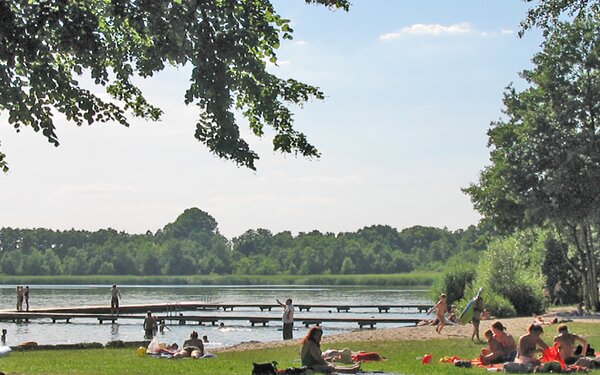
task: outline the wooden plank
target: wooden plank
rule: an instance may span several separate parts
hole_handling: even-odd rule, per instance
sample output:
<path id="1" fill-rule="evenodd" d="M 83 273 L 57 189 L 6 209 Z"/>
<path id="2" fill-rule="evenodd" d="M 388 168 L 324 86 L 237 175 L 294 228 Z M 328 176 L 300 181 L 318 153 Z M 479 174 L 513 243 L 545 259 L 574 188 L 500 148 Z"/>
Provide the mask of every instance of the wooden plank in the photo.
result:
<path id="1" fill-rule="evenodd" d="M 127 314 L 144 313 L 148 311 L 156 312 L 177 313 L 183 311 L 208 310 L 214 310 L 233 311 L 234 308 L 256 308 L 262 311 L 266 310 L 270 311 L 274 308 L 279 308 L 278 304 L 252 303 L 239 303 L 235 304 L 223 303 L 179 302 L 179 303 L 140 304 L 136 305 L 122 305 L 119 309 L 119 314 Z M 404 309 L 416 310 L 419 312 L 426 312 L 433 306 L 429 304 L 383 304 L 379 305 L 375 304 L 364 305 L 356 304 L 306 304 L 302 303 L 294 305 L 300 312 L 318 308 L 323 309 L 337 309 L 338 312 L 347 312 L 351 309 L 376 309 L 380 312 L 384 311 L 387 312 L 392 309 Z M 61 307 L 38 309 L 31 310 L 32 313 L 77 313 L 100 314 L 111 314 L 110 306 L 83 306 L 81 307 Z"/>

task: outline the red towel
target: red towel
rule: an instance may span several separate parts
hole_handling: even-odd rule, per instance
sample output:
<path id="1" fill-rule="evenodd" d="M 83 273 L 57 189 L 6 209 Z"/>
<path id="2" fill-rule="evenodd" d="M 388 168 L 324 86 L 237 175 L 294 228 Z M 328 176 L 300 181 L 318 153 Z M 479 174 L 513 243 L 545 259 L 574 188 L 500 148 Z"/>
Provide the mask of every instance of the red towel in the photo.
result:
<path id="1" fill-rule="evenodd" d="M 564 361 L 560 356 L 559 354 L 559 350 L 558 346 L 553 346 L 546 349 L 542 352 L 542 355 L 541 362 L 545 363 L 546 362 L 559 362 L 562 369 L 566 368 L 566 365 Z"/>
<path id="2" fill-rule="evenodd" d="M 383 357 L 379 354 L 375 352 L 360 352 L 353 355 L 352 356 L 353 361 L 355 362 L 364 361 L 362 362 L 373 361 L 381 361 L 385 359 L 384 357 Z"/>

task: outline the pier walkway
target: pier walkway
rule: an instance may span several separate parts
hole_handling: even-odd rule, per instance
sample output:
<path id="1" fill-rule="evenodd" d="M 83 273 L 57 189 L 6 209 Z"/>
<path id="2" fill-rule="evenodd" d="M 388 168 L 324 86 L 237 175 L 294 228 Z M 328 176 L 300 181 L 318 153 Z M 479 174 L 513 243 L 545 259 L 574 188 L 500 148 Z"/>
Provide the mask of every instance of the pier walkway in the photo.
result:
<path id="1" fill-rule="evenodd" d="M 4 311 L 0 313 L 0 321 L 27 322 L 31 320 L 45 319 L 49 319 L 54 323 L 61 321 L 68 323 L 76 319 L 96 319 L 100 325 L 105 321 L 116 323 L 120 320 L 135 319 L 142 320 L 147 316 L 143 315 L 125 315 L 115 316 L 108 314 L 86 313 L 15 312 L 10 312 Z M 208 323 L 215 325 L 220 322 L 229 321 L 247 321 L 253 326 L 260 323 L 264 326 L 271 322 L 280 322 L 282 317 L 276 316 L 225 315 L 180 315 L 176 316 L 166 315 L 155 315 L 156 321 L 175 322 L 179 324 L 195 323 L 201 325 Z M 373 328 L 378 323 L 391 323 L 412 324 L 416 325 L 421 319 L 413 318 L 347 317 L 337 317 L 301 316 L 297 315 L 294 320 L 303 324 L 307 327 L 311 325 L 329 322 L 346 323 L 357 323 L 360 329 L 366 326 Z"/>
<path id="2" fill-rule="evenodd" d="M 273 308 L 279 308 L 280 306 L 276 304 L 244 303 L 209 303 L 187 302 L 181 302 L 179 303 L 170 303 L 127 305 L 120 306 L 119 311 L 122 314 L 127 314 L 144 313 L 148 311 L 157 312 L 176 313 L 181 311 L 210 310 L 215 310 L 232 311 L 236 308 L 244 309 L 255 308 L 261 311 L 272 311 Z M 428 311 L 433 305 L 429 304 L 372 304 L 368 305 L 352 304 L 308 304 L 301 303 L 293 305 L 301 312 L 316 309 L 334 309 L 338 312 L 348 312 L 352 309 L 377 309 L 379 313 L 388 312 L 392 309 L 398 309 L 402 312 L 408 312 L 408 310 L 416 311 L 420 313 Z M 42 313 L 79 313 L 110 314 L 110 307 L 106 305 L 101 306 L 65 307 L 34 309 L 29 312 Z"/>

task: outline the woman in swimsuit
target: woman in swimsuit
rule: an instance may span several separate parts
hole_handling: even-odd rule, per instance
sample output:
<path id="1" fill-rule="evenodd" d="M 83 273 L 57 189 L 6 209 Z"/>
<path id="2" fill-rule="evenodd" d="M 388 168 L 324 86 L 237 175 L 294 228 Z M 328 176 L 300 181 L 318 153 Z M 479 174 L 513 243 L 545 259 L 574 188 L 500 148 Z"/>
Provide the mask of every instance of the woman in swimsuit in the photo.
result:
<path id="1" fill-rule="evenodd" d="M 520 363 L 533 364 L 535 367 L 541 364 L 540 360 L 536 357 L 536 353 L 542 353 L 543 350 L 548 348 L 548 345 L 540 338 L 543 333 L 543 329 L 541 325 L 531 324 L 528 329 L 529 333 L 520 337 L 517 347 L 517 357 L 515 362 Z"/>

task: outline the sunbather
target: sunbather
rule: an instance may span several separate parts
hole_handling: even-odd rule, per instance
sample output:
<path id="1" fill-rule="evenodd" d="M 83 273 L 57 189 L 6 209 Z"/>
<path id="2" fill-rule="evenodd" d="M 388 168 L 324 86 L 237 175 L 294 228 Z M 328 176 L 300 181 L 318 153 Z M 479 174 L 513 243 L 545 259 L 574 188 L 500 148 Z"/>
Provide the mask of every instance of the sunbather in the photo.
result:
<path id="1" fill-rule="evenodd" d="M 356 373 L 360 368 L 360 364 L 346 367 L 335 366 L 323 359 L 320 344 L 323 332 L 319 327 L 315 326 L 310 329 L 302 341 L 301 358 L 302 365 L 307 367 L 314 371 L 329 374 L 334 372 L 339 373 Z"/>
<path id="2" fill-rule="evenodd" d="M 198 339 L 198 334 L 195 330 L 190 335 L 190 339 L 184 341 L 182 350 L 178 351 L 174 356 L 174 358 L 185 358 L 183 357 L 199 358 L 204 355 L 204 346 L 202 340 Z"/>

